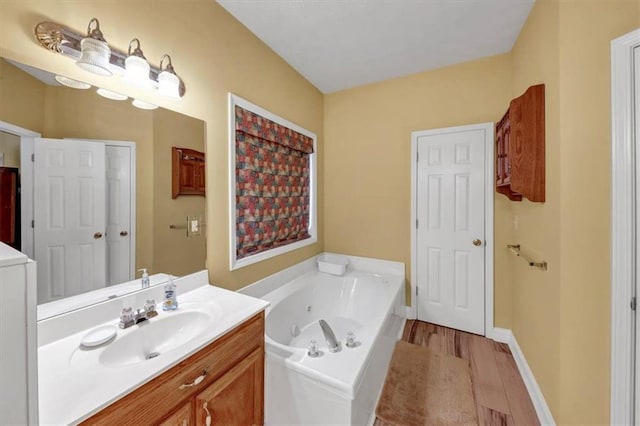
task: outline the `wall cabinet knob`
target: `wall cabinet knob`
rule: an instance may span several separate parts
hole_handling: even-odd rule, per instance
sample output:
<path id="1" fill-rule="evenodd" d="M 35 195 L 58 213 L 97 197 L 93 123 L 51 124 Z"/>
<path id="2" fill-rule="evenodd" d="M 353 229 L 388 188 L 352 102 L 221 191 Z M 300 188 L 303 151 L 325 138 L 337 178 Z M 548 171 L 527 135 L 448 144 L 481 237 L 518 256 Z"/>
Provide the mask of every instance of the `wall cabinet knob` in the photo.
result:
<path id="1" fill-rule="evenodd" d="M 120 236 L 124 236 L 123 237 L 128 235 L 128 232 L 125 230 L 124 230 L 120 232 Z"/>
<path id="2" fill-rule="evenodd" d="M 93 237 L 95 238 L 93 239 L 98 239 L 102 238 L 103 234 L 100 232 L 96 232 L 97 233 L 94 233 Z"/>
<path id="3" fill-rule="evenodd" d="M 474 246 L 480 246 L 482 245 L 482 241 L 479 239 L 474 239 L 472 242 Z"/>

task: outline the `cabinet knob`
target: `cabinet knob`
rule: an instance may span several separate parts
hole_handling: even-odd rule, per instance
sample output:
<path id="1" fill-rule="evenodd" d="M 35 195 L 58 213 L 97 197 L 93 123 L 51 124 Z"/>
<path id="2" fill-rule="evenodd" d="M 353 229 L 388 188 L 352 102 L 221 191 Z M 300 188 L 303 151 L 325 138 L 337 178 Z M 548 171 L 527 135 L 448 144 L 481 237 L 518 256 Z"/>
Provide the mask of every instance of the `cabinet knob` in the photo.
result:
<path id="1" fill-rule="evenodd" d="M 97 233 L 94 233 L 93 237 L 95 238 L 93 239 L 98 239 L 102 238 L 103 234 L 100 232 L 96 232 Z"/>
<path id="2" fill-rule="evenodd" d="M 472 242 L 474 246 L 480 246 L 482 245 L 482 241 L 479 239 L 474 239 Z"/>
<path id="3" fill-rule="evenodd" d="M 124 230 L 120 232 L 120 236 L 124 236 L 123 237 L 128 235 L 128 232 L 125 230 Z"/>

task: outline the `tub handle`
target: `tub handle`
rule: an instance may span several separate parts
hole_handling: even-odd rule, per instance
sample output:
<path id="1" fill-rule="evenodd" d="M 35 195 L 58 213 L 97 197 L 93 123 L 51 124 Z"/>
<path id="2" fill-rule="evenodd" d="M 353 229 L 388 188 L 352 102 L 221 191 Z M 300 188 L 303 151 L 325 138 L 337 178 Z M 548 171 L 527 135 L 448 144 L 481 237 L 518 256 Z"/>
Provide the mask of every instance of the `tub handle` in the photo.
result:
<path id="1" fill-rule="evenodd" d="M 207 370 L 204 370 L 201 375 L 197 377 L 194 381 L 188 384 L 184 384 L 180 385 L 179 389 L 184 389 L 196 386 L 202 382 L 205 378 L 207 374 Z"/>

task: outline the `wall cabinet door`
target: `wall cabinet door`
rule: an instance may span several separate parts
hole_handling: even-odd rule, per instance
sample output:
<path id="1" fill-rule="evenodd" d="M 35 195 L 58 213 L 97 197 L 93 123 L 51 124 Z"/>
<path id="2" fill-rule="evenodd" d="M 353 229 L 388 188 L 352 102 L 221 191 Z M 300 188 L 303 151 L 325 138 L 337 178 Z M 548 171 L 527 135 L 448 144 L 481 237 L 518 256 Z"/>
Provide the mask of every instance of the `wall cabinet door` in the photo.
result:
<path id="1" fill-rule="evenodd" d="M 264 353 L 262 349 L 258 349 L 195 397 L 195 413 L 196 425 L 221 425 L 230 426 L 235 425 L 242 426 L 263 424 L 263 383 Z"/>

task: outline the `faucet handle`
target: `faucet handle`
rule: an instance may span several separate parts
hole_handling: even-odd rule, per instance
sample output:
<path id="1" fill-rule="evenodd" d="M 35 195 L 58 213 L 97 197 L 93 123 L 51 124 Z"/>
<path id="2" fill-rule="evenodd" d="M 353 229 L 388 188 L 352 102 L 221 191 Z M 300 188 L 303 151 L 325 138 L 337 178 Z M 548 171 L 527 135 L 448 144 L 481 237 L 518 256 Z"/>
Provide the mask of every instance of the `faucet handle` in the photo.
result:
<path id="1" fill-rule="evenodd" d="M 120 315 L 120 320 L 119 327 L 123 329 L 128 327 L 134 324 L 135 320 L 134 317 L 133 309 L 130 307 L 126 308 L 123 308 L 123 309 Z"/>
<path id="2" fill-rule="evenodd" d="M 317 343 L 315 339 L 311 339 L 308 350 L 308 356 L 312 357 L 313 358 L 319 357 L 322 353 L 318 350 L 318 346 Z"/>
<path id="3" fill-rule="evenodd" d="M 358 341 L 357 343 L 355 335 L 353 332 L 349 331 L 346 336 L 346 346 L 350 348 L 354 348 L 358 346 Z"/>
<path id="4" fill-rule="evenodd" d="M 145 304 L 143 308 L 147 314 L 147 318 L 151 318 L 154 317 L 158 315 L 156 309 L 156 304 L 154 299 L 148 299 Z"/>

